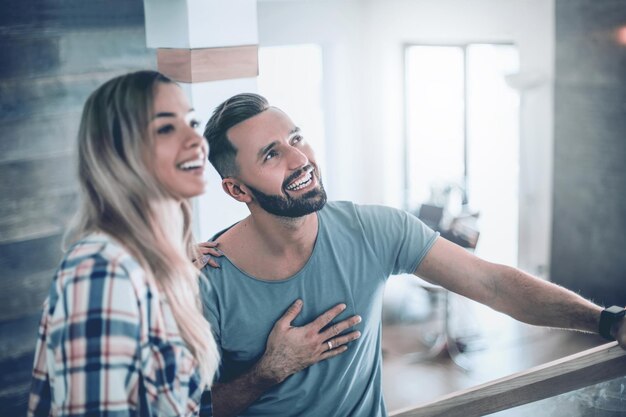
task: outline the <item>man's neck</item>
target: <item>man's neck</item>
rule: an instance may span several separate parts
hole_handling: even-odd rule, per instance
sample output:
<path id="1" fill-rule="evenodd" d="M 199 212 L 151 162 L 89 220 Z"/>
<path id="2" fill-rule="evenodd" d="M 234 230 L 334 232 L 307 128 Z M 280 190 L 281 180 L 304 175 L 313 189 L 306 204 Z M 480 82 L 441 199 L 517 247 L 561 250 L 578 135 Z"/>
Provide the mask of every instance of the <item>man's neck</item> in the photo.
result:
<path id="1" fill-rule="evenodd" d="M 258 238 L 270 255 L 275 256 L 287 256 L 310 255 L 313 246 L 317 235 L 318 225 L 318 220 L 317 213 L 313 213 L 297 218 L 279 217 L 262 210 L 252 210 L 251 215 L 245 221 L 249 223 L 250 228 L 249 232 L 253 234 L 252 238 Z"/>
<path id="2" fill-rule="evenodd" d="M 244 219 L 222 235 L 218 240 L 222 251 L 238 268 L 255 277 L 267 280 L 282 280 L 292 276 L 302 269 L 312 255 L 318 231 L 318 214 L 314 213 L 298 218 L 285 218 L 275 216 L 263 211 L 251 210 L 251 215 Z"/>

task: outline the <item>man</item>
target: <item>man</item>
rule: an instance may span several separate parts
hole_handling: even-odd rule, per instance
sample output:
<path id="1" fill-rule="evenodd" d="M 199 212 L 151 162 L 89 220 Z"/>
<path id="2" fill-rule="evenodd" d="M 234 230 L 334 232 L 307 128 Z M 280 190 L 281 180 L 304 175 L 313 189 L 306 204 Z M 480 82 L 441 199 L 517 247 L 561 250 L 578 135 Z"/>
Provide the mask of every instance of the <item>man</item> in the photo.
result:
<path id="1" fill-rule="evenodd" d="M 215 416 L 385 416 L 386 412 L 381 389 L 381 306 L 386 279 L 392 274 L 411 273 L 531 324 L 574 329 L 591 332 L 598 330 L 602 308 L 569 291 L 512 268 L 483 261 L 443 238 L 406 212 L 379 206 L 361 206 L 346 202 L 327 202 L 314 152 L 289 117 L 257 94 L 242 94 L 231 98 L 217 108 L 204 131 L 210 147 L 209 159 L 221 176 L 224 191 L 236 200 L 247 204 L 251 215 L 215 237 L 222 252 L 221 268 L 206 270 L 210 284 L 204 291 L 205 310 L 223 354 L 220 379 L 212 391 Z M 626 326 L 622 326 L 621 312 L 603 314 L 602 325 L 626 347 Z"/>

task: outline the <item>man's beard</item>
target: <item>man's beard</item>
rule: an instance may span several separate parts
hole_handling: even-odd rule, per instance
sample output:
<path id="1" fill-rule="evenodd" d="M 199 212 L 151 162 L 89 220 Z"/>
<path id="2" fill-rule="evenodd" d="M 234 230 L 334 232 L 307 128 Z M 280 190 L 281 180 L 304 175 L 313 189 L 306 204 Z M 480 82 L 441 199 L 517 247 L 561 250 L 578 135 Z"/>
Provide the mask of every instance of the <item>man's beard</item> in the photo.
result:
<path id="1" fill-rule="evenodd" d="M 282 217 L 295 218 L 304 216 L 312 213 L 321 210 L 327 201 L 327 196 L 324 188 L 321 179 L 316 177 L 319 187 L 309 191 L 303 195 L 297 198 L 292 198 L 289 194 L 281 195 L 274 195 L 266 194 L 259 190 L 247 184 L 246 185 L 251 191 L 262 209 L 273 215 Z M 316 170 L 310 174 L 315 175 Z"/>

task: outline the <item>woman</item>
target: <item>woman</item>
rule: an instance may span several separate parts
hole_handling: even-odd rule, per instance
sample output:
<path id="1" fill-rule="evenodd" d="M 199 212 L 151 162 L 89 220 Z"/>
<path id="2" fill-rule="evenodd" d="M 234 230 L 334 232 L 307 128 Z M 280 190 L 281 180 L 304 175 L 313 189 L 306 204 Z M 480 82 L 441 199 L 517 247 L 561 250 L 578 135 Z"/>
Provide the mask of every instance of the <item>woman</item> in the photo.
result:
<path id="1" fill-rule="evenodd" d="M 177 416 L 198 414 L 202 392 L 210 386 L 220 358 L 210 328 L 201 311 L 198 286 L 199 272 L 188 259 L 195 258 L 190 229 L 190 210 L 188 199 L 202 193 L 205 185 L 203 175 L 207 159 L 207 143 L 196 131 L 199 123 L 179 86 L 158 72 L 142 71 L 114 78 L 97 89 L 88 99 L 84 107 L 78 138 L 79 173 L 81 188 L 81 207 L 68 236 L 74 243 L 67 252 L 56 274 L 44 308 L 36 351 L 28 415 L 104 415 Z"/>

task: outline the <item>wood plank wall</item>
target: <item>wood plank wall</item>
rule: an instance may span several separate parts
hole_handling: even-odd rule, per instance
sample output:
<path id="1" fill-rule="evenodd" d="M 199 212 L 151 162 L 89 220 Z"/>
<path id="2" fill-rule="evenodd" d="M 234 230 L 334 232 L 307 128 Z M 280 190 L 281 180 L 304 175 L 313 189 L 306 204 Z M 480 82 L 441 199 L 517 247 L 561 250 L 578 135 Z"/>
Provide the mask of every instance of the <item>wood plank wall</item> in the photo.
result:
<path id="1" fill-rule="evenodd" d="M 626 27 L 626 0 L 557 0 L 555 10 L 556 43 L 555 58 L 555 100 L 554 201 L 551 276 L 553 281 L 606 305 L 626 305 L 626 191 L 626 40 L 618 41 L 619 29 Z"/>
<path id="2" fill-rule="evenodd" d="M 88 94 L 105 81 L 118 74 L 142 68 L 156 68 L 156 51 L 146 49 L 142 0 L 1 0 L 0 5 L 0 135 L 0 416 L 24 415 L 38 322 L 42 303 L 48 291 L 54 270 L 61 257 L 61 237 L 67 222 L 75 210 L 77 185 L 74 159 L 75 137 L 83 104 Z"/>

